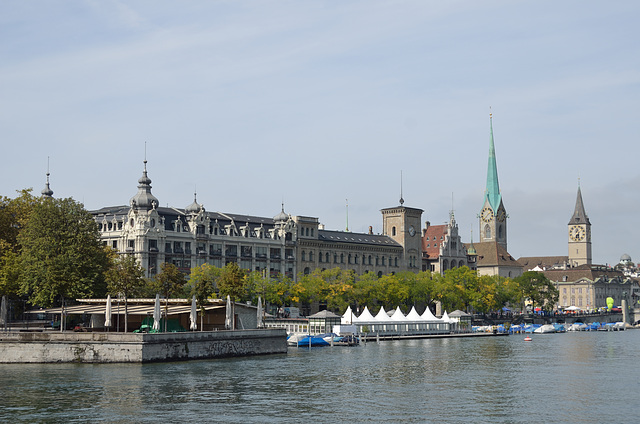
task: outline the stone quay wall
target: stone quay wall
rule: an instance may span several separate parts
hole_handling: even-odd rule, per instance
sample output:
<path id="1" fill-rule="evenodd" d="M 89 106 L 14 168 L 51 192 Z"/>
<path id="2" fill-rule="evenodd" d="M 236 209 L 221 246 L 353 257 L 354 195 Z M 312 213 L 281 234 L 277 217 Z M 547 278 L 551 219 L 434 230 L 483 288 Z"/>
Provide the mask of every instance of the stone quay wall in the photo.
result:
<path id="1" fill-rule="evenodd" d="M 0 363 L 51 363 L 68 362 L 91 363 L 138 363 L 202 359 L 283 353 L 287 353 L 286 332 L 280 329 L 256 329 L 252 330 L 147 334 L 135 333 L 94 333 L 14 332 L 0 333 Z"/>

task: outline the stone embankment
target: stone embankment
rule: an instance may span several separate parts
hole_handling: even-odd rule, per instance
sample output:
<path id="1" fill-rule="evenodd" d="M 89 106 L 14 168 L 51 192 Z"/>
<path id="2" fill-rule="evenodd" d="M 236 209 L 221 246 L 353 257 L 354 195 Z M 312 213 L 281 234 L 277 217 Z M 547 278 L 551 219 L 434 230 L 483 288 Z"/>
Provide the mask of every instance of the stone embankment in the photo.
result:
<path id="1" fill-rule="evenodd" d="M 258 329 L 252 330 L 147 334 L 133 333 L 14 332 L 0 333 L 0 363 L 47 363 L 70 362 L 93 363 L 139 363 L 201 359 L 283 353 L 287 353 L 286 332 L 280 329 Z"/>

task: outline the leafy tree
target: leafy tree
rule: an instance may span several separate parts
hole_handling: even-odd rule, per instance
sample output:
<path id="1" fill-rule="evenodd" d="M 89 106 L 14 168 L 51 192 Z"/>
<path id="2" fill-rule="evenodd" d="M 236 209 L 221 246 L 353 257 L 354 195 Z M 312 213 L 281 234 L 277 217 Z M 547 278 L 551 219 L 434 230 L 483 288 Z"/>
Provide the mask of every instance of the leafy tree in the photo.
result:
<path id="1" fill-rule="evenodd" d="M 476 291 L 478 286 L 478 277 L 476 271 L 470 270 L 467 266 L 450 269 L 445 271 L 444 276 L 438 279 L 436 289 L 438 300 L 440 300 L 445 310 L 453 310 L 458 309 L 466 311 L 473 300 L 474 296 L 474 291 Z"/>
<path id="2" fill-rule="evenodd" d="M 519 286 L 522 300 L 528 299 L 531 300 L 533 309 L 537 305 L 541 307 L 545 310 L 551 310 L 559 298 L 559 291 L 551 281 L 542 272 L 528 271 L 515 279 Z"/>
<path id="3" fill-rule="evenodd" d="M 14 297 L 18 297 L 20 290 L 20 283 L 19 279 L 21 267 L 20 264 L 20 245 L 18 242 L 18 234 L 24 227 L 28 221 L 34 206 L 40 200 L 31 194 L 31 189 L 19 191 L 20 195 L 14 199 L 6 197 L 0 197 L 0 295 L 6 295 Z"/>
<path id="4" fill-rule="evenodd" d="M 216 282 L 220 275 L 221 270 L 204 262 L 200 267 L 192 268 L 188 283 L 191 288 L 191 296 L 195 296 L 197 304 L 200 306 L 201 316 L 201 331 L 205 312 L 204 306 L 210 296 L 215 293 L 216 286 Z"/>
<path id="5" fill-rule="evenodd" d="M 233 262 L 230 262 L 223 268 L 218 281 L 218 286 L 220 290 L 220 294 L 224 297 L 229 296 L 232 302 L 232 316 L 235 316 L 235 301 L 242 296 L 245 292 L 246 275 L 244 270 L 239 267 L 237 263 Z M 235 320 L 232 320 L 232 329 L 235 329 Z"/>
<path id="6" fill-rule="evenodd" d="M 380 299 L 381 285 L 379 279 L 374 273 L 366 273 L 356 277 L 352 293 L 352 301 L 354 302 L 355 310 L 363 309 L 366 306 L 372 307 L 377 304 L 379 297 Z"/>
<path id="7" fill-rule="evenodd" d="M 64 305 L 64 298 L 104 296 L 106 292 L 104 273 L 108 265 L 108 255 L 100 240 L 98 228 L 92 216 L 77 202 L 72 199 L 60 199 L 44 198 L 34 204 L 28 220 L 16 238 L 20 246 L 19 277 L 21 293 L 28 295 L 31 303 L 47 307 L 52 305 L 59 297 Z"/>
<path id="8" fill-rule="evenodd" d="M 105 274 L 108 292 L 115 295 L 120 295 L 124 298 L 125 314 L 125 332 L 128 332 L 128 308 L 127 299 L 140 293 L 145 281 L 143 278 L 145 271 L 133 255 L 115 255 L 111 258 L 110 265 Z"/>
<path id="9" fill-rule="evenodd" d="M 168 315 L 168 301 L 171 296 L 182 293 L 185 285 L 185 277 L 175 265 L 166 262 L 161 264 L 161 272 L 157 274 L 151 282 L 151 287 L 158 293 L 162 294 L 165 299 L 165 326 L 164 330 L 166 331 Z"/>

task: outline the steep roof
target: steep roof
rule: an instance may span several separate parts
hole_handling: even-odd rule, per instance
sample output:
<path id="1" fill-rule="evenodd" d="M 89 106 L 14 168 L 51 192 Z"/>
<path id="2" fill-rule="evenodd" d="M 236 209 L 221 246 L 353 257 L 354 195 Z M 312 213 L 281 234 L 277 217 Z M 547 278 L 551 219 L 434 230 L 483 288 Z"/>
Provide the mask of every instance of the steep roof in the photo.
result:
<path id="1" fill-rule="evenodd" d="M 570 221 L 568 225 L 583 224 L 591 224 L 585 210 L 580 187 L 578 187 L 576 202 L 574 212 Z"/>
<path id="2" fill-rule="evenodd" d="M 495 214 L 502 201 L 499 187 L 497 167 L 492 124 L 492 118 L 490 114 L 490 145 L 488 163 L 485 197 L 489 202 Z"/>
<path id="3" fill-rule="evenodd" d="M 481 242 L 473 244 L 477 253 L 477 266 L 480 267 L 498 266 L 523 267 L 520 263 L 508 253 L 504 247 L 497 242 Z M 465 246 L 470 247 L 466 243 Z"/>

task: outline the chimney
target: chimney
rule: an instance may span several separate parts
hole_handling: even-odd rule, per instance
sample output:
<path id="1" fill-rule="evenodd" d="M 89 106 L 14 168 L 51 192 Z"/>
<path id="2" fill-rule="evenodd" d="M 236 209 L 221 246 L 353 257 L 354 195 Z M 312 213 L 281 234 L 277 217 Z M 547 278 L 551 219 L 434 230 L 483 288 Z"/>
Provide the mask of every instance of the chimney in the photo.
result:
<path id="1" fill-rule="evenodd" d="M 373 235 L 373 227 L 371 226 L 369 226 L 369 230 L 368 233 L 369 235 Z"/>

